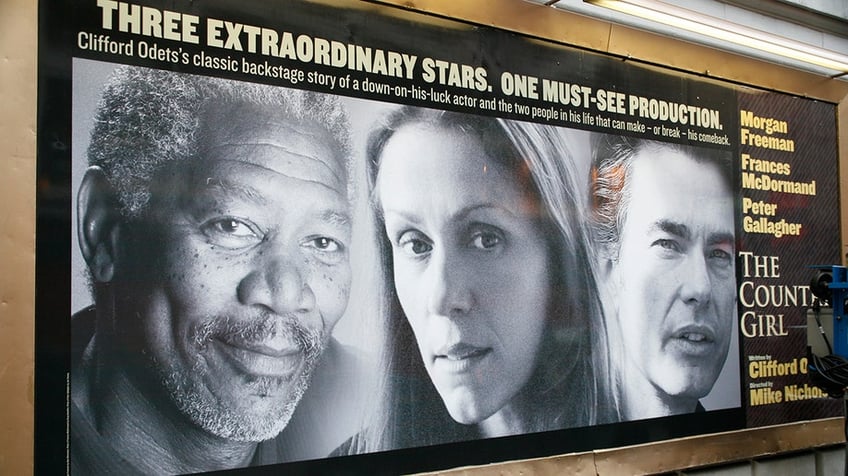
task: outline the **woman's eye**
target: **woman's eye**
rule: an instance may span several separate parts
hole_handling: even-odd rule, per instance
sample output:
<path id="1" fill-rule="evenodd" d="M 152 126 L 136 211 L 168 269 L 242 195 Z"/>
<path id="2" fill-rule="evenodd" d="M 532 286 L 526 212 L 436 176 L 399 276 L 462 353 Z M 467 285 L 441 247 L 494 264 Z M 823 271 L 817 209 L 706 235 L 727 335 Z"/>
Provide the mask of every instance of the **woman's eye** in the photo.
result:
<path id="1" fill-rule="evenodd" d="M 488 250 L 493 248 L 501 243 L 501 238 L 498 234 L 491 232 L 478 232 L 478 233 L 473 234 L 470 245 L 478 249 L 484 250 Z"/>
<path id="2" fill-rule="evenodd" d="M 428 253 L 432 250 L 432 246 L 421 233 L 410 231 L 402 234 L 398 241 L 398 246 L 407 254 L 411 256 L 417 256 Z"/>

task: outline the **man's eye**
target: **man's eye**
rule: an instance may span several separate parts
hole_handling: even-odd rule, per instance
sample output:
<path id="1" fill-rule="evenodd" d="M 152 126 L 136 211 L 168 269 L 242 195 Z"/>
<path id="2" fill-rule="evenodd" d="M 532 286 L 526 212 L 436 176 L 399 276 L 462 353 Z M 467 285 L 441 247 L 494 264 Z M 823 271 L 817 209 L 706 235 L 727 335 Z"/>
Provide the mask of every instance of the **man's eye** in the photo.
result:
<path id="1" fill-rule="evenodd" d="M 310 240 L 309 243 L 312 247 L 325 252 L 336 252 L 342 250 L 342 246 L 339 242 L 334 239 L 327 237 L 317 237 Z"/>
<path id="2" fill-rule="evenodd" d="M 346 260 L 346 249 L 344 244 L 339 240 L 326 236 L 312 236 L 306 238 L 301 244 L 302 249 L 318 260 L 328 265 L 335 265 L 341 263 Z"/>
<path id="3" fill-rule="evenodd" d="M 221 218 L 216 218 L 208 221 L 201 226 L 201 230 L 207 237 L 212 244 L 232 249 L 242 248 L 256 243 L 262 240 L 261 234 L 258 230 L 258 227 L 246 220 L 232 217 L 225 217 Z"/>
<path id="4" fill-rule="evenodd" d="M 411 231 L 403 233 L 398 241 L 398 245 L 407 255 L 414 256 L 419 256 L 427 253 L 432 250 L 432 245 L 426 240 L 424 235 L 419 232 Z"/>
<path id="5" fill-rule="evenodd" d="M 709 257 L 715 259 L 725 260 L 730 261 L 732 255 L 726 251 L 722 249 L 716 249 L 710 250 Z"/>
<path id="6" fill-rule="evenodd" d="M 487 231 L 482 231 L 474 234 L 471 240 L 470 245 L 475 248 L 482 250 L 491 250 L 502 242 L 501 236 L 496 233 Z"/>
<path id="7" fill-rule="evenodd" d="M 681 248 L 679 243 L 677 241 L 669 239 L 658 239 L 652 243 L 652 246 L 657 246 L 665 250 L 676 252 L 681 252 Z"/>
<path id="8" fill-rule="evenodd" d="M 217 231 L 226 234 L 237 236 L 242 236 L 246 237 L 255 235 L 248 225 L 239 220 L 230 218 L 214 221 L 209 225 Z"/>
<path id="9" fill-rule="evenodd" d="M 711 257 L 720 258 L 729 258 L 729 254 L 726 252 L 722 250 L 718 249 L 710 251 L 710 255 Z"/>

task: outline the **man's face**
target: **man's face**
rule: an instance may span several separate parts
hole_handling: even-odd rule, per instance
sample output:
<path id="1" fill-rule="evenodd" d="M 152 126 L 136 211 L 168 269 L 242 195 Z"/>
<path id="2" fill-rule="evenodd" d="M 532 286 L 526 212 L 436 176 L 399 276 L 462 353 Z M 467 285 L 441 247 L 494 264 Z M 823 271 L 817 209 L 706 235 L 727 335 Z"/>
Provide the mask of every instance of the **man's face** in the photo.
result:
<path id="1" fill-rule="evenodd" d="M 734 212 L 731 192 L 722 179 L 716 165 L 699 163 L 677 151 L 661 150 L 641 153 L 635 157 L 627 184 L 631 193 L 621 234 L 618 261 L 614 262 L 611 274 L 617 319 L 621 329 L 624 348 L 625 379 L 644 379 L 661 395 L 694 399 L 701 398 L 710 391 L 724 363 L 728 350 L 735 306 Z"/>
<path id="2" fill-rule="evenodd" d="M 125 297 L 117 314 L 126 338 L 138 341 L 178 408 L 195 424 L 217 436 L 240 441 L 258 441 L 274 437 L 286 426 L 331 330 L 346 308 L 350 283 L 348 248 L 350 233 L 345 171 L 328 144 L 326 132 L 312 124 L 295 123 L 269 111 L 232 108 L 207 116 L 200 160 L 176 166 L 154 178 L 151 205 L 142 222 L 144 229 L 131 231 L 137 247 L 129 246 L 122 251 L 130 265 L 125 274 L 116 269 L 116 283 L 128 285 L 116 293 Z"/>

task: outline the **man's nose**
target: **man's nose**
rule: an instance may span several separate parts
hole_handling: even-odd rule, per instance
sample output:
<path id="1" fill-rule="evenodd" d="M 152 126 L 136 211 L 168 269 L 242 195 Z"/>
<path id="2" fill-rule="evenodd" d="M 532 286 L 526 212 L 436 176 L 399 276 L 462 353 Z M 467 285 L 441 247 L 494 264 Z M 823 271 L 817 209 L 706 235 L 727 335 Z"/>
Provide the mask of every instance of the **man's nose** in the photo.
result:
<path id="1" fill-rule="evenodd" d="M 428 268 L 425 289 L 428 294 L 427 299 L 428 310 L 431 315 L 440 315 L 450 317 L 459 317 L 468 314 L 473 306 L 472 284 L 463 264 L 458 258 L 449 256 L 443 252 L 435 252 Z"/>
<path id="2" fill-rule="evenodd" d="M 698 305 L 704 305 L 709 302 L 711 294 L 711 280 L 706 257 L 701 253 L 693 253 L 686 259 L 686 266 L 682 267 L 678 272 L 682 281 L 681 288 L 681 298 L 687 303 Z"/>
<path id="3" fill-rule="evenodd" d="M 307 312 L 315 307 L 315 297 L 307 281 L 303 271 L 293 257 L 276 256 L 267 259 L 261 264 L 257 266 L 246 276 L 242 279 L 238 286 L 238 298 L 243 304 L 262 306 L 278 314 Z"/>

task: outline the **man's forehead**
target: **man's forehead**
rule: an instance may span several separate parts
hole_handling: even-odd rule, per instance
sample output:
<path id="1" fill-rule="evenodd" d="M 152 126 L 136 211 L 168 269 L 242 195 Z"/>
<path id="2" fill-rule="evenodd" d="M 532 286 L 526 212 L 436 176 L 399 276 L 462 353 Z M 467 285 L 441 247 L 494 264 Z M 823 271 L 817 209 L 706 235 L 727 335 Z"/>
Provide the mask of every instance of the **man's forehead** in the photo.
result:
<path id="1" fill-rule="evenodd" d="M 347 188 L 347 172 L 343 157 L 333 136 L 323 125 L 266 106 L 242 105 L 212 107 L 202 117 L 202 141 L 200 145 L 200 160 L 221 160 L 246 162 L 295 179 L 319 183 L 341 192 Z"/>
<path id="2" fill-rule="evenodd" d="M 707 161 L 700 161 L 680 151 L 662 150 L 653 154 L 641 153 L 635 158 L 629 178 L 630 198 L 626 221 L 638 217 L 642 224 L 653 230 L 661 230 L 681 236 L 687 236 L 696 231 L 725 234 L 733 231 L 733 195 L 722 177 L 719 164 Z"/>
<path id="3" fill-rule="evenodd" d="M 681 238 L 685 240 L 693 239 L 694 235 L 700 236 L 709 244 L 733 243 L 735 240 L 731 222 L 719 221 L 715 222 L 695 220 L 691 220 L 688 222 L 679 222 L 666 218 L 659 218 L 648 225 L 648 233 L 663 233 Z"/>
<path id="4" fill-rule="evenodd" d="M 717 161 L 695 156 L 684 150 L 675 149 L 669 145 L 639 149 L 632 159 L 631 170 L 638 170 L 642 176 L 649 176 L 655 180 L 670 181 L 668 176 L 673 175 L 684 178 L 690 178 L 695 181 L 699 180 L 699 176 L 703 174 L 715 174 L 720 179 L 723 165 Z M 730 184 L 721 180 L 719 181 L 725 188 L 729 188 Z"/>
<path id="5" fill-rule="evenodd" d="M 239 214 L 247 214 L 256 219 L 261 216 L 268 218 L 274 216 L 290 220 L 304 217 L 339 226 L 350 226 L 350 204 L 343 192 L 318 181 L 305 180 L 275 171 L 249 161 L 233 160 L 196 161 L 182 174 L 175 175 L 181 188 L 185 187 L 187 193 L 181 196 L 181 203 L 196 211 L 213 210 L 240 210 Z"/>

